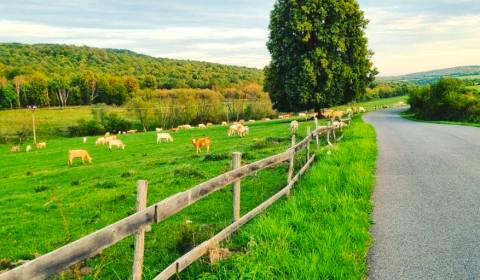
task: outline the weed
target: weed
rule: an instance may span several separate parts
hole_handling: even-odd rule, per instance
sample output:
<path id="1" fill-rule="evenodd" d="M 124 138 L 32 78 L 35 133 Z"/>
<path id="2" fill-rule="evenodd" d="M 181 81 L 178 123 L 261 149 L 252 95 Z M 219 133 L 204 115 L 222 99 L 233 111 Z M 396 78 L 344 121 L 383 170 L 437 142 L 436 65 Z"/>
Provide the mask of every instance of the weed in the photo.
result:
<path id="1" fill-rule="evenodd" d="M 95 188 L 106 189 L 111 189 L 119 187 L 121 184 L 118 182 L 114 180 L 112 181 L 105 181 L 99 182 L 95 184 Z"/>
<path id="2" fill-rule="evenodd" d="M 228 159 L 231 157 L 226 153 L 211 153 L 206 155 L 205 154 L 203 161 L 219 161 Z"/>
<path id="3" fill-rule="evenodd" d="M 40 186 L 36 186 L 34 189 L 35 192 L 37 193 L 45 191 L 49 189 L 49 186 L 45 185 L 38 185 Z"/>
<path id="4" fill-rule="evenodd" d="M 174 169 L 173 173 L 176 178 L 185 178 L 183 179 L 192 178 L 206 178 L 206 176 L 203 171 L 197 168 L 195 168 L 190 165 L 183 165 L 179 167 L 175 169 Z"/>

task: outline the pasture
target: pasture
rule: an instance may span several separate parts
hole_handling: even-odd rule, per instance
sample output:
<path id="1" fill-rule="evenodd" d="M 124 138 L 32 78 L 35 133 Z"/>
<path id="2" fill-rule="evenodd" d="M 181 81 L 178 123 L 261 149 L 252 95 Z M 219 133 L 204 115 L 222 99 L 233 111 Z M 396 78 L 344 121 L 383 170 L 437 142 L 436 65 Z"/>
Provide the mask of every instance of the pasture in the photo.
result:
<path id="1" fill-rule="evenodd" d="M 47 148 L 26 153 L 23 144 L 21 153 L 10 153 L 10 145 L 0 145 L 0 210 L 3 214 L 0 218 L 0 235 L 5 236 L 0 241 L 0 270 L 14 266 L 16 262 L 35 258 L 133 213 L 135 208 L 136 181 L 140 179 L 149 180 L 148 204 L 161 200 L 230 169 L 232 151 L 243 152 L 243 162 L 251 162 L 282 151 L 290 145 L 289 119 L 249 124 L 250 134 L 242 139 L 237 136 L 227 138 L 227 127 L 216 126 L 206 129 L 183 130 L 172 134 L 174 142 L 156 144 L 156 133 L 152 132 L 118 136 L 126 145 L 125 150 L 109 150 L 104 146 L 95 146 L 95 137 L 89 137 L 86 144 L 79 138 L 54 138 L 47 141 Z M 146 238 L 144 277 L 149 280 L 179 256 L 220 230 L 231 221 L 231 192 L 228 188 L 212 195 L 164 222 L 153 226 Z M 128 238 L 60 276 L 67 278 L 80 275 L 80 267 L 92 269 L 90 273 L 81 277 L 87 279 L 126 279 L 131 271 L 133 238 Z M 286 184 L 286 164 L 270 168 L 242 181 L 242 193 L 241 212 L 245 213 L 275 193 Z M 92 163 L 83 165 L 77 158 L 72 167 L 67 167 L 67 154 L 69 149 L 87 149 L 93 159 Z M 212 138 L 211 151 L 197 155 L 190 139 L 208 136 Z M 368 109 L 384 105 L 391 106 L 405 100 L 405 96 L 357 104 Z M 321 162 L 322 169 L 345 165 L 362 148 L 358 146 L 356 150 L 352 147 L 351 154 L 346 154 L 325 166 Z M 205 271 L 205 267 L 201 262 L 184 272 L 189 275 Z M 314 127 L 313 122 L 300 122 L 298 140 L 305 136 L 306 126 Z M 69 125 L 67 121 L 50 115 L 50 125 Z M 355 146 L 365 127 L 355 125 L 358 136 L 352 136 L 351 145 Z M 341 173 L 329 178 L 333 188 L 340 187 L 341 180 L 334 179 Z M 370 157 L 355 165 L 371 164 L 375 160 Z M 241 247 L 246 246 L 244 236 L 236 244 Z M 362 186 L 369 187 L 370 181 L 362 181 Z M 374 143 L 374 139 L 369 139 L 369 144 Z M 11 111 L 12 116 L 19 111 Z M 37 137 L 42 138 L 41 132 Z"/>
<path id="2" fill-rule="evenodd" d="M 136 183 L 137 179 L 145 179 L 149 181 L 148 204 L 189 188 L 196 184 L 230 169 L 231 151 L 242 151 L 244 162 L 250 162 L 282 151 L 290 144 L 289 120 L 251 123 L 249 136 L 242 139 L 237 136 L 227 138 L 227 128 L 218 126 L 206 129 L 185 130 L 172 134 L 175 142 L 156 144 L 156 136 L 153 132 L 119 136 L 126 145 L 125 150 L 109 150 L 104 146 L 95 146 L 95 137 L 89 137 L 86 144 L 79 138 L 59 138 L 48 141 L 46 149 L 29 152 L 9 153 L 10 145 L 0 145 L 0 198 L 1 224 L 0 235 L 4 237 L 0 241 L 2 270 L 21 260 L 28 260 L 52 250 L 124 217 L 134 212 Z M 145 277 L 152 277 L 178 256 L 216 232 L 231 221 L 231 192 L 226 190 L 214 194 L 163 223 L 154 226 L 151 232 L 147 234 L 145 269 Z M 242 214 L 251 209 L 283 187 L 286 181 L 286 164 L 261 172 L 242 181 Z M 91 274 L 104 279 L 117 274 L 119 279 L 128 278 L 131 268 L 133 238 L 128 238 L 104 252 L 98 257 L 87 261 L 85 265 L 95 269 Z M 93 159 L 92 163 L 83 165 L 77 159 L 71 168 L 67 166 L 67 153 L 69 149 L 87 149 Z M 209 155 L 204 152 L 196 156 L 190 139 L 205 136 L 213 138 Z M 314 126 L 310 123 L 300 123 L 299 136 L 305 135 L 307 125 Z"/>

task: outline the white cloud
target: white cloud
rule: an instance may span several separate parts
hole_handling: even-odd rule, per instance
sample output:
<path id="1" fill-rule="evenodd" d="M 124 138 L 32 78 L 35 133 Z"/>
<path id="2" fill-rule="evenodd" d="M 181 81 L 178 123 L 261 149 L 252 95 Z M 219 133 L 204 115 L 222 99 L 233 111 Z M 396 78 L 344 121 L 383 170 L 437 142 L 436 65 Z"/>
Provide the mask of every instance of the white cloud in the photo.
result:
<path id="1" fill-rule="evenodd" d="M 0 22 L 0 36 L 0 40 L 4 41 L 34 43 L 44 43 L 49 42 L 91 46 L 105 48 L 124 48 L 156 56 L 183 59 L 200 60 L 262 68 L 269 62 L 269 56 L 265 46 L 268 35 L 268 30 L 260 28 L 235 28 L 213 27 L 169 27 L 145 29 L 120 29 L 61 27 L 35 23 L 1 20 Z"/>
<path id="2" fill-rule="evenodd" d="M 369 39 L 369 47 L 375 51 L 374 60 L 375 64 L 383 75 L 401 74 L 454 66 L 480 64 L 480 17 L 476 15 L 452 16 L 439 17 L 426 13 L 414 15 L 410 13 L 399 12 L 395 9 L 389 10 L 382 8 L 368 8 L 365 16 L 371 20 L 367 32 Z"/>

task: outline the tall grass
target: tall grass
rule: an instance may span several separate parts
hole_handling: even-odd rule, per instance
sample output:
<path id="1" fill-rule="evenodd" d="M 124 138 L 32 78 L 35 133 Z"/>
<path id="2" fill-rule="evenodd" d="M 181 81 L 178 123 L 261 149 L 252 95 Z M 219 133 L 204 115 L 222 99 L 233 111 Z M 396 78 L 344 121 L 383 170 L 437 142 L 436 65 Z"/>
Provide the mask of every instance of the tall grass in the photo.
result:
<path id="1" fill-rule="evenodd" d="M 321 152 L 314 165 L 295 188 L 291 197 L 276 204 L 244 228 L 226 246 L 232 248 L 241 248 L 240 253 L 236 253 L 230 258 L 213 267 L 198 264 L 185 273 L 187 279 L 203 271 L 199 279 L 365 279 L 367 272 L 366 256 L 371 240 L 369 229 L 371 222 L 370 215 L 372 208 L 370 200 L 374 179 L 376 152 L 375 134 L 373 128 L 356 118 L 352 127 L 345 134 L 345 138 L 329 153 Z"/>

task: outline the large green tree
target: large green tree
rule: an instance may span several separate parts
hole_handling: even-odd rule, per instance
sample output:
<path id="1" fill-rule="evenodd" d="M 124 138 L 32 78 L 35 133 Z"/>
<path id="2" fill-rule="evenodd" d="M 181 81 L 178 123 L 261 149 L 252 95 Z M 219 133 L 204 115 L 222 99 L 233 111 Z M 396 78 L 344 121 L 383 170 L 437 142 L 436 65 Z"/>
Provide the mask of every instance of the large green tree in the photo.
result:
<path id="1" fill-rule="evenodd" d="M 368 23 L 356 0 L 277 0 L 271 13 L 270 36 L 267 46 L 271 54 L 271 64 L 265 68 L 266 77 L 265 90 L 269 93 L 276 108 L 281 111 L 298 111 L 308 109 L 314 109 L 318 111 L 322 108 L 348 102 L 365 94 L 367 85 L 374 80 L 376 73 L 371 61 L 372 52 L 368 50 L 365 29 Z"/>

